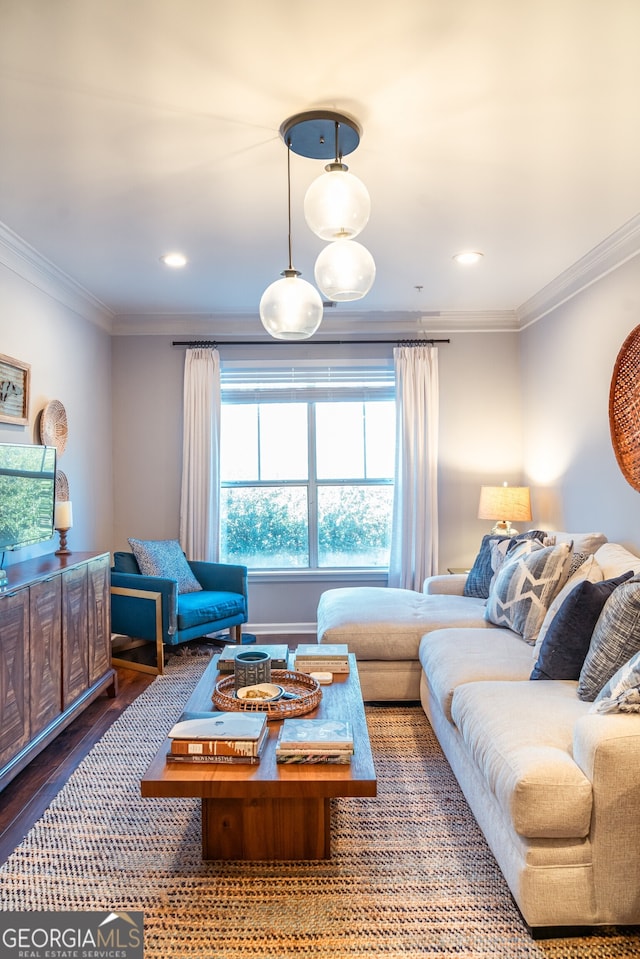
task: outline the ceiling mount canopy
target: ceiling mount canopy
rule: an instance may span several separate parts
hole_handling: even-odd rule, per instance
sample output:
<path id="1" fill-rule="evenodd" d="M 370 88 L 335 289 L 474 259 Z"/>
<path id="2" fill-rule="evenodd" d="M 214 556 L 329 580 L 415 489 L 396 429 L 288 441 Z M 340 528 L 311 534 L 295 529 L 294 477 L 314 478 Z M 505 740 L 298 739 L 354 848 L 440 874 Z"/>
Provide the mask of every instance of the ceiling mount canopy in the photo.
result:
<path id="1" fill-rule="evenodd" d="M 285 143 L 289 144 L 293 152 L 304 157 L 316 159 L 339 159 L 352 153 L 360 145 L 361 129 L 355 119 L 344 114 L 327 110 L 313 110 L 297 114 L 284 121 L 280 128 L 280 133 Z"/>

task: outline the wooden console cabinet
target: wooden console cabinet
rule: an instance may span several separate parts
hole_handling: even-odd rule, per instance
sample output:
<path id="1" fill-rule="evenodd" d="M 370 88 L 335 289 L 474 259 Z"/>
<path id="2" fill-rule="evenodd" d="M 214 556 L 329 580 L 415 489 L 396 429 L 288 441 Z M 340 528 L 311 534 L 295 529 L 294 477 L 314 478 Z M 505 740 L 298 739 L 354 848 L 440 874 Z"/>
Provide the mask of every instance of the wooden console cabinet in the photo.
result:
<path id="1" fill-rule="evenodd" d="M 104 691 L 113 697 L 116 693 L 116 674 L 111 665 L 110 594 L 110 554 L 73 553 L 67 556 L 48 555 L 12 565 L 7 569 L 8 583 L 0 592 L 0 790 L 5 786 L 91 702 Z"/>

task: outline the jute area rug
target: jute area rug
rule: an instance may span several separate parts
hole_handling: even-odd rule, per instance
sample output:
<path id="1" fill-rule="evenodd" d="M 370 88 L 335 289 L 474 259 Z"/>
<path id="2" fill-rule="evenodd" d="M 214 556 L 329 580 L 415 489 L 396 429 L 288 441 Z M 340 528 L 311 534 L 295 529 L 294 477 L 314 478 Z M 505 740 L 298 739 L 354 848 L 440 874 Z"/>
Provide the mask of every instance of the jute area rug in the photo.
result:
<path id="1" fill-rule="evenodd" d="M 363 957 L 526 957 L 532 959 L 583 959 L 640 956 L 640 935 L 611 928 L 587 939 L 532 941 L 514 905 L 505 883 L 419 707 L 367 706 L 380 792 L 377 798 L 335 800 L 332 860 L 306 863 L 201 862 L 199 804 L 193 800 L 140 798 L 139 779 L 207 664 L 203 657 L 172 658 L 165 676 L 158 677 L 109 729 L 0 872 L 0 901 L 2 910 L 143 910 L 145 926 L 145 956 L 166 959 L 282 959 L 299 956 L 320 959 L 359 959 Z"/>

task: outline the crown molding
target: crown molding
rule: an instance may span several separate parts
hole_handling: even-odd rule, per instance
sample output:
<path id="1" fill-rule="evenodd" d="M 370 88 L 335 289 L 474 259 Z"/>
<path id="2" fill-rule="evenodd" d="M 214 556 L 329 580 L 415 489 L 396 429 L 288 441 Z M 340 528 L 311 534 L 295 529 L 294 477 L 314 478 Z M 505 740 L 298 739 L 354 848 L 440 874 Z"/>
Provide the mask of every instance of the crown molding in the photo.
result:
<path id="1" fill-rule="evenodd" d="M 378 334 L 408 338 L 419 335 L 460 332 L 517 332 L 536 322 L 640 253 L 640 214 L 637 214 L 515 310 L 481 311 L 391 311 L 369 312 L 362 310 L 325 309 L 320 335 L 346 336 L 355 339 Z M 117 314 L 0 221 L 0 264 L 18 275 L 56 301 L 112 335 L 191 335 L 203 337 L 226 336 L 253 338 L 265 334 L 257 313 L 217 315 L 211 314 Z"/>
<path id="2" fill-rule="evenodd" d="M 0 222 L 0 264 L 16 274 L 54 300 L 85 319 L 100 327 L 108 333 L 112 333 L 113 312 L 103 303 L 27 243 L 4 224 Z"/>
<path id="3" fill-rule="evenodd" d="M 516 314 L 513 310 L 475 311 L 457 312 L 453 311 L 423 314 L 420 323 L 420 329 L 431 333 L 458 332 L 517 332 L 519 328 Z"/>
<path id="4" fill-rule="evenodd" d="M 637 214 L 520 306 L 515 310 L 519 329 L 524 329 L 560 306 L 640 253 L 640 214 Z"/>
<path id="5" fill-rule="evenodd" d="M 341 312 L 339 308 L 335 310 L 325 309 L 321 326 L 315 338 L 320 340 L 323 336 L 348 337 L 354 340 L 367 338 L 373 335 L 409 338 L 435 333 L 464 332 L 491 332 L 518 331 L 517 317 L 513 311 L 441 312 L 375 312 L 357 311 Z M 268 340 L 257 313 L 226 315 L 200 314 L 142 314 L 116 315 L 113 320 L 112 333 L 117 336 L 162 335 L 172 336 L 179 335 L 207 337 L 230 336 L 235 339 L 263 337 Z"/>

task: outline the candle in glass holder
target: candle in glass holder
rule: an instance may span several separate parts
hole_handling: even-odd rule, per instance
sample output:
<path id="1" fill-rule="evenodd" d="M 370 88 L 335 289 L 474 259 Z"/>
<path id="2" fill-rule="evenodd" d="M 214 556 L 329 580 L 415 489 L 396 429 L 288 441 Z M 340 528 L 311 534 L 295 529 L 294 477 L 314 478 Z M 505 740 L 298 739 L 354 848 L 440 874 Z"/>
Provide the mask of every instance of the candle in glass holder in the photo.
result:
<path id="1" fill-rule="evenodd" d="M 72 505 L 71 501 L 60 501 L 55 503 L 54 518 L 54 525 L 56 529 L 68 529 L 72 528 Z"/>

